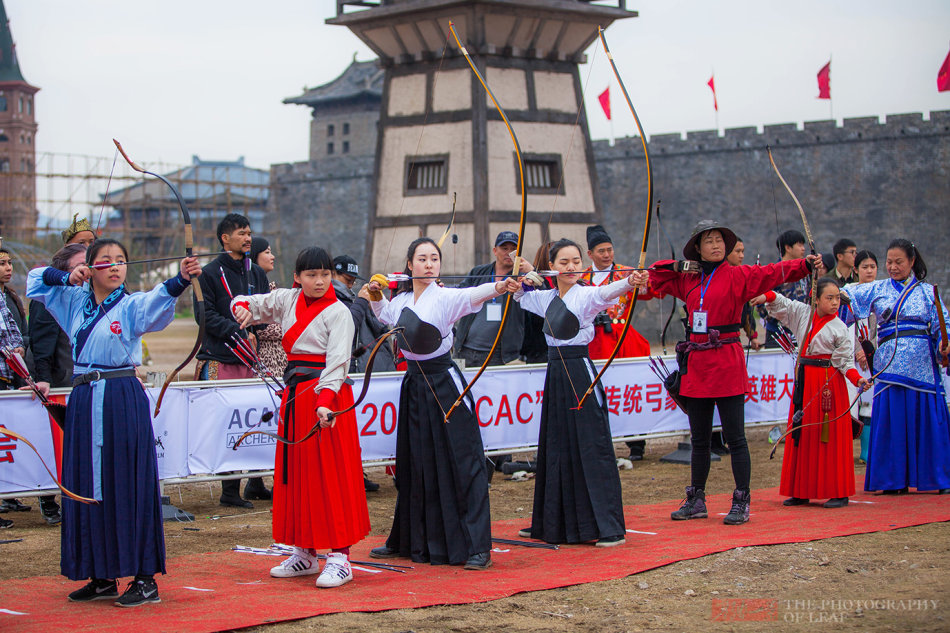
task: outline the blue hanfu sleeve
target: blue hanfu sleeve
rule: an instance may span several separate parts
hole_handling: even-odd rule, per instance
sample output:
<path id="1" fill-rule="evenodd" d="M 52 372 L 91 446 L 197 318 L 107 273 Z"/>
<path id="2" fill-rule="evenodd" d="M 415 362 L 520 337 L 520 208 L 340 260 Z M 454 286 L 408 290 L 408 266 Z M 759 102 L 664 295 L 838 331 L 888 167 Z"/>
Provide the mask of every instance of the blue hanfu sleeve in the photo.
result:
<path id="1" fill-rule="evenodd" d="M 157 286 L 152 291 L 135 293 L 125 299 L 131 302 L 129 313 L 132 317 L 131 321 L 132 335 L 138 337 L 148 332 L 161 331 L 174 320 L 176 300 L 190 284 L 179 275 Z"/>
<path id="2" fill-rule="evenodd" d="M 30 270 L 27 277 L 27 287 L 26 296 L 43 304 L 63 329 L 69 332 L 69 324 L 71 316 L 80 310 L 89 292 L 83 287 L 68 285 L 69 273 L 50 267 L 43 267 Z"/>

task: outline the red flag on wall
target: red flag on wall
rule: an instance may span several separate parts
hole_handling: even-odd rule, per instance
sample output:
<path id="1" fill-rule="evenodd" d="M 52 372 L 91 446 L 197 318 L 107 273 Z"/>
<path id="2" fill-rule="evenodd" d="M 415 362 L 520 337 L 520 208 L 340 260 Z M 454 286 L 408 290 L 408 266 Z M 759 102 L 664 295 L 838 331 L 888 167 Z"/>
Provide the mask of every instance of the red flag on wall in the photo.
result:
<path id="1" fill-rule="evenodd" d="M 609 85 L 598 97 L 599 102 L 606 116 L 607 120 L 611 120 L 610 98 L 609 93 Z"/>
<path id="2" fill-rule="evenodd" d="M 950 91 L 950 52 L 947 56 L 938 72 L 937 82 L 938 92 L 946 91 Z"/>
<path id="3" fill-rule="evenodd" d="M 830 74 L 830 68 L 831 60 L 828 63 L 824 65 L 818 73 L 817 77 L 819 92 L 818 99 L 831 99 Z"/>
<path id="4" fill-rule="evenodd" d="M 707 83 L 712 91 L 714 99 L 714 108 L 718 113 L 718 103 L 716 95 L 716 91 L 714 81 L 714 74 Z"/>

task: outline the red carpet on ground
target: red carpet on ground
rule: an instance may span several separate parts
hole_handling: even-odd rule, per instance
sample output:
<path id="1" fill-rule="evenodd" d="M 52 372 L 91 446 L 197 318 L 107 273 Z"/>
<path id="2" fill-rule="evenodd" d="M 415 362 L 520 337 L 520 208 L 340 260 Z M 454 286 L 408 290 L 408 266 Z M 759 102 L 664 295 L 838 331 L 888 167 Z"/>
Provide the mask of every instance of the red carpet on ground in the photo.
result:
<path id="1" fill-rule="evenodd" d="M 626 508 L 627 537 L 625 546 L 601 549 L 586 545 L 563 546 L 557 551 L 500 544 L 493 554 L 493 567 L 486 571 L 465 571 L 458 567 L 418 565 L 407 573 L 355 571 L 354 581 L 338 589 L 316 589 L 313 576 L 272 580 L 268 572 L 281 558 L 225 551 L 170 559 L 167 575 L 158 579 L 162 603 L 131 609 L 118 609 L 109 601 L 70 604 L 64 596 L 79 586 L 60 577 L 37 577 L 5 581 L 0 586 L 0 630 L 6 632 L 62 630 L 111 632 L 150 631 L 210 632 L 299 619 L 322 614 L 350 611 L 373 611 L 489 601 L 518 593 L 619 578 L 672 563 L 740 547 L 798 542 L 880 531 L 950 520 L 950 496 L 939 497 L 932 494 L 897 496 L 857 495 L 846 509 L 826 510 L 817 505 L 784 509 L 777 489 L 753 490 L 751 522 L 738 527 L 722 525 L 721 517 L 729 510 L 730 494 L 709 497 L 710 519 L 674 523 L 668 513 L 678 507 L 678 501 Z M 514 539 L 525 521 L 500 521 L 493 524 L 493 536 Z M 353 559 L 368 560 L 368 550 L 383 541 L 378 537 L 366 540 L 352 549 Z M 413 564 L 397 558 L 397 564 Z"/>

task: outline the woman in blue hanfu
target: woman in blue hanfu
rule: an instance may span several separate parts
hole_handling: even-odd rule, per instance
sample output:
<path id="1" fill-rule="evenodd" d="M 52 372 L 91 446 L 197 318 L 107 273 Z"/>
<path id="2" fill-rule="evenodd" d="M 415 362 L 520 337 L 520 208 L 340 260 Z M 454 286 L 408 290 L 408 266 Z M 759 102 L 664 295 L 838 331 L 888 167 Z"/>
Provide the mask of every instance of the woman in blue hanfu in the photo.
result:
<path id="1" fill-rule="evenodd" d="M 72 580 L 91 580 L 68 596 L 71 601 L 114 600 L 117 606 L 130 607 L 160 601 L 154 575 L 165 572 L 165 554 L 155 446 L 148 398 L 134 371 L 141 362 L 141 335 L 165 328 L 173 320 L 176 300 L 189 286 L 191 277 L 200 274 L 200 266 L 195 258 L 182 259 L 180 273 L 149 292 L 128 293 L 125 287 L 127 252 L 123 245 L 112 239 L 97 240 L 88 250 L 86 262 L 69 273 L 49 267 L 31 270 L 27 279 L 27 296 L 44 304 L 72 340 L 74 365 L 73 390 L 68 400 L 63 448 L 62 478 L 64 486 L 98 502 L 90 505 L 64 497 L 61 539 L 61 573 Z M 118 578 L 133 577 L 122 597 L 118 596 Z"/>
<path id="2" fill-rule="evenodd" d="M 923 282 L 928 271 L 920 253 L 910 241 L 896 238 L 887 248 L 886 269 L 890 278 L 869 283 L 848 285 L 842 291 L 850 297 L 855 318 L 866 319 L 871 313 L 877 317 L 878 349 L 874 357 L 875 391 L 865 485 L 865 491 L 882 491 L 886 494 L 904 494 L 910 486 L 920 491 L 936 490 L 941 494 L 950 493 L 950 418 L 944 397 L 940 361 L 950 352 L 950 345 L 941 346 L 941 331 L 938 310 L 948 313 L 943 305 L 937 305 L 933 286 Z"/>

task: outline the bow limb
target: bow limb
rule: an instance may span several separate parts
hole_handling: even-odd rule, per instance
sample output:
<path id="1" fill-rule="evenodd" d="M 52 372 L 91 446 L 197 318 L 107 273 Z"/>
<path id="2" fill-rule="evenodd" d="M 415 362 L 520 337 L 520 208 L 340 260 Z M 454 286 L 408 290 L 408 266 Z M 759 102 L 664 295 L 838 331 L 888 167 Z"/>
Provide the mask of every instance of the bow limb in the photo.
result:
<path id="1" fill-rule="evenodd" d="M 501 117 L 510 135 L 515 151 L 519 169 L 519 175 L 521 186 L 521 211 L 518 234 L 518 241 L 513 259 L 518 267 L 522 251 L 526 216 L 527 193 L 525 184 L 524 165 L 519 143 L 507 116 L 483 78 L 470 56 L 467 50 L 460 40 L 452 22 L 449 22 L 449 28 L 460 50 L 478 81 L 484 89 Z M 501 321 L 496 336 L 484 362 L 473 377 L 468 383 L 444 416 L 447 423 L 450 417 L 456 408 L 462 403 L 474 384 L 484 372 L 499 344 L 510 312 L 513 299 L 509 292 L 506 299 Z"/>
<path id="2" fill-rule="evenodd" d="M 446 229 L 437 242 L 438 249 L 441 249 L 446 239 L 450 234 L 451 230 L 454 225 L 456 214 L 457 193 L 453 191 L 452 212 L 449 222 Z"/>
<path id="3" fill-rule="evenodd" d="M 167 376 L 161 388 L 154 411 L 154 416 L 158 416 L 165 393 L 170 384 L 178 375 L 196 356 L 204 339 L 205 331 L 205 310 L 201 288 L 196 276 L 192 276 L 190 281 L 195 296 L 194 307 L 198 322 L 198 332 L 192 350 L 185 359 L 171 372 Z M 134 162 L 125 151 L 118 140 L 113 139 L 118 150 L 133 170 L 158 178 L 170 188 L 175 197 L 180 209 L 184 225 L 184 235 L 185 257 L 193 256 L 194 248 L 193 229 L 189 211 L 178 189 L 166 178 L 160 174 L 146 170 Z"/>
<path id="4" fill-rule="evenodd" d="M 948 333 L 946 321 L 943 311 L 943 306 L 940 299 L 938 285 L 933 286 L 935 308 L 938 316 L 938 320 L 940 328 L 941 342 L 937 357 L 938 363 L 945 367 L 949 365 L 948 357 L 943 355 L 941 350 L 946 349 L 948 345 Z"/>
<path id="5" fill-rule="evenodd" d="M 99 504 L 97 500 L 79 495 L 71 491 L 64 486 L 49 467 L 35 446 L 25 437 L 3 426 L 0 426 L 0 434 L 11 437 L 25 444 L 34 452 L 44 468 L 54 482 L 61 491 L 63 495 L 78 502 L 88 504 Z"/>
<path id="6" fill-rule="evenodd" d="M 676 311 L 677 305 L 677 300 L 674 296 L 672 307 L 661 332 L 661 345 L 664 355 L 667 353 L 666 338 L 668 330 Z M 671 249 L 671 259 L 675 261 L 676 257 L 675 248 L 669 236 L 666 232 L 662 224 L 660 213 L 660 205 L 661 201 L 657 200 L 655 210 L 657 225 L 667 241 Z"/>
<path id="7" fill-rule="evenodd" d="M 628 106 L 634 118 L 640 137 L 644 154 L 647 174 L 647 199 L 646 216 L 637 269 L 645 268 L 646 257 L 652 217 L 653 203 L 653 179 L 650 156 L 645 133 L 627 90 L 622 80 L 605 38 L 603 29 L 598 27 L 599 37 L 616 79 Z M 612 352 L 579 401 L 577 408 L 581 408 L 619 352 L 630 326 L 639 296 L 639 290 L 635 290 L 619 337 Z"/>

